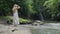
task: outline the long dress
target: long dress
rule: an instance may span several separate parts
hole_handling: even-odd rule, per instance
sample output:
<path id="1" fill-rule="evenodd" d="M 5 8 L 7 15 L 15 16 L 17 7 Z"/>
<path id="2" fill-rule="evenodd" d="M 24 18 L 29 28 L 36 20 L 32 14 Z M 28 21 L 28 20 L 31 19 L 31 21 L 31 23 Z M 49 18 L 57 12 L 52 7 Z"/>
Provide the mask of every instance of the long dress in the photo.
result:
<path id="1" fill-rule="evenodd" d="M 16 10 L 13 14 L 13 25 L 18 25 L 19 23 L 18 11 Z"/>

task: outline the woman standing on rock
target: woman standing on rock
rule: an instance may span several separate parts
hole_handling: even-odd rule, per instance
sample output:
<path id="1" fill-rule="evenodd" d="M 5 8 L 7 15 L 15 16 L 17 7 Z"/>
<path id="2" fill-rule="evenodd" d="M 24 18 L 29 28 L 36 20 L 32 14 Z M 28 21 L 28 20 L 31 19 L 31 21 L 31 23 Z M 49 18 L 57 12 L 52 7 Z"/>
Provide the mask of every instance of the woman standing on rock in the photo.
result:
<path id="1" fill-rule="evenodd" d="M 12 10 L 13 12 L 13 25 L 15 26 L 19 24 L 19 20 L 18 13 L 18 9 L 21 7 L 16 4 L 15 3 Z"/>
<path id="2" fill-rule="evenodd" d="M 14 5 L 12 9 L 13 13 L 13 27 L 12 31 L 15 31 L 16 30 L 16 26 L 19 25 L 19 20 L 18 13 L 18 9 L 21 7 L 19 5 L 15 4 Z"/>

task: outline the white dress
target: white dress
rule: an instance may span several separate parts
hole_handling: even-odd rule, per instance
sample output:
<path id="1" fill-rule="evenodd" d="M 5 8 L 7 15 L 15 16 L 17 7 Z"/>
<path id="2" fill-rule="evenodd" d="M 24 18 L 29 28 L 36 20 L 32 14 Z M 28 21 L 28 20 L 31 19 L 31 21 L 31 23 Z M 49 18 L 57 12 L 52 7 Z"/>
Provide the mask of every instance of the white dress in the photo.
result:
<path id="1" fill-rule="evenodd" d="M 19 23 L 18 11 L 15 11 L 13 14 L 13 25 L 18 25 Z"/>

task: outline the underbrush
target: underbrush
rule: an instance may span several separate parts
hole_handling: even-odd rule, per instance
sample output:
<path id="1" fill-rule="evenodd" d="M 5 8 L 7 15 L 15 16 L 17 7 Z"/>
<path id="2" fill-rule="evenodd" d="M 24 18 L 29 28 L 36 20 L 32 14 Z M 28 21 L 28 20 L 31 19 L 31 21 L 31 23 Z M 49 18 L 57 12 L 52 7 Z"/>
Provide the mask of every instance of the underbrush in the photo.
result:
<path id="1" fill-rule="evenodd" d="M 1 16 L 0 18 L 6 20 L 7 22 L 7 24 L 12 24 L 13 22 L 13 17 L 11 16 Z M 29 19 L 19 18 L 19 23 L 22 24 L 30 24 L 31 22 L 31 20 Z"/>

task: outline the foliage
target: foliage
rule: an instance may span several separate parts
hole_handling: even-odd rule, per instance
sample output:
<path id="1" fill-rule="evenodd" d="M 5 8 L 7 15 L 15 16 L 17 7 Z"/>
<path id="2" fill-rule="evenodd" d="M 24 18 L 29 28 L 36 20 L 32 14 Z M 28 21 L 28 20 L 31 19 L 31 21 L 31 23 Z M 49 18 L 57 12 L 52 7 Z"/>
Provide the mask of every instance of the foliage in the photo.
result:
<path id="1" fill-rule="evenodd" d="M 7 22 L 12 23 L 13 21 L 13 17 L 11 16 L 1 16 L 0 18 L 3 19 L 5 19 Z M 31 20 L 27 19 L 19 18 L 19 22 L 23 24 L 27 24 L 31 22 Z"/>
<path id="2" fill-rule="evenodd" d="M 60 11 L 58 10 L 59 4 L 60 3 L 59 0 L 49 0 L 45 1 L 45 2 L 43 6 L 46 6 L 46 9 L 49 9 L 44 13 L 48 12 L 49 17 L 53 19 L 55 18 L 53 17 L 59 17 L 60 15 Z"/>
<path id="3" fill-rule="evenodd" d="M 26 18 L 30 19 L 28 18 L 32 19 L 30 18 L 34 19 L 35 17 L 39 20 L 45 20 L 43 19 L 48 20 L 46 19 L 51 20 L 56 20 L 56 19 L 60 20 L 59 16 L 60 18 L 60 0 L 0 0 L 0 16 L 12 16 L 12 10 L 11 10 L 13 6 L 15 3 L 19 5 L 20 6 L 22 7 L 20 8 L 18 14 L 19 12 L 19 17 Z"/>
<path id="4" fill-rule="evenodd" d="M 31 20 L 27 19 L 19 18 L 20 23 L 25 24 L 27 24 L 31 22 Z"/>

